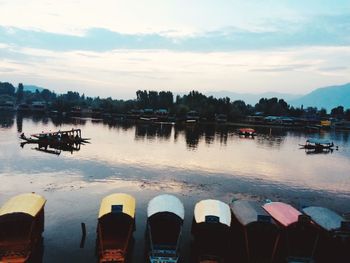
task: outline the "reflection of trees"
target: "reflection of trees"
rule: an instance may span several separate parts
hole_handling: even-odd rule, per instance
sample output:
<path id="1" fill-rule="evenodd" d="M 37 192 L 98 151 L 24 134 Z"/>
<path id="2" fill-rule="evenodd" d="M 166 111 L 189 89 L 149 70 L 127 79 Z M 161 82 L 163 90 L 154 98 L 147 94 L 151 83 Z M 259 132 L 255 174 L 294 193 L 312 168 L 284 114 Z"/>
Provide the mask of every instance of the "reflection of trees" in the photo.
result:
<path id="1" fill-rule="evenodd" d="M 229 132 L 229 128 L 224 125 L 191 125 L 187 126 L 183 125 L 176 125 L 174 133 L 174 139 L 176 142 L 180 134 L 184 134 L 187 146 L 193 149 L 197 148 L 198 144 L 203 137 L 206 144 L 210 145 L 218 141 L 226 146 Z"/>
<path id="2" fill-rule="evenodd" d="M 124 122 L 111 121 L 102 122 L 105 124 L 103 125 L 106 125 L 111 129 L 121 130 L 126 131 L 134 127 L 134 123 L 132 122 L 122 121 Z"/>
<path id="3" fill-rule="evenodd" d="M 2 128 L 10 128 L 14 125 L 14 121 L 15 113 L 13 112 L 0 111 L 0 124 Z"/>
<path id="4" fill-rule="evenodd" d="M 189 127 L 185 129 L 185 138 L 187 146 L 191 149 L 196 149 L 200 140 L 200 137 L 202 137 L 202 133 L 200 129 L 199 130 L 199 126 L 194 126 L 196 127 Z"/>
<path id="5" fill-rule="evenodd" d="M 152 140 L 156 138 L 160 138 L 162 139 L 169 140 L 171 135 L 172 130 L 172 126 L 170 125 L 156 124 L 136 124 L 135 127 L 135 139 L 137 140 L 146 138 L 150 140 Z"/>
<path id="6" fill-rule="evenodd" d="M 261 129 L 257 131 L 259 135 L 256 138 L 256 140 L 257 144 L 265 146 L 279 148 L 283 143 L 287 135 L 287 131 L 283 129 Z"/>

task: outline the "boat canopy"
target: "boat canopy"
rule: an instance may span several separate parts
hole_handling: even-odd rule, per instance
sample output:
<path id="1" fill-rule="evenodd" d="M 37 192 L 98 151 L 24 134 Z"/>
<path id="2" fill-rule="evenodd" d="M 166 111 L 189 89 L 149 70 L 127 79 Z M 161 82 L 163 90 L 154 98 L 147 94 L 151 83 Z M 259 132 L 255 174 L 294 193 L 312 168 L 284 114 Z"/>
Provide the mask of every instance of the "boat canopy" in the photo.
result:
<path id="1" fill-rule="evenodd" d="M 46 199 L 39 195 L 34 193 L 28 193 L 26 194 L 21 194 L 14 197 L 13 197 L 4 204 L 0 209 L 0 217 L 5 215 L 17 213 L 22 213 L 35 217 L 40 211 L 44 206 L 46 202 Z"/>
<path id="2" fill-rule="evenodd" d="M 311 138 L 306 141 L 307 143 L 318 144 L 331 144 L 331 141 L 326 139 L 319 139 L 315 138 Z"/>
<path id="3" fill-rule="evenodd" d="M 260 203 L 255 201 L 239 200 L 233 202 L 231 206 L 232 211 L 234 215 L 240 223 L 244 226 L 246 226 L 251 223 L 257 222 L 274 223 L 271 216 L 262 208 Z"/>
<path id="4" fill-rule="evenodd" d="M 231 223 L 231 212 L 229 206 L 225 203 L 221 201 L 217 200 L 207 199 L 208 200 L 203 200 L 199 202 L 195 205 L 194 214 L 195 219 L 196 223 L 219 222 L 226 225 L 230 227 Z"/>
<path id="5" fill-rule="evenodd" d="M 329 209 L 322 207 L 311 206 L 311 207 L 304 208 L 303 211 L 304 213 L 311 217 L 311 218 L 315 223 L 323 228 L 328 231 L 336 230 L 340 229 L 342 224 L 345 220 L 344 218 L 333 211 Z"/>
<path id="6" fill-rule="evenodd" d="M 299 218 L 299 216 L 303 214 L 290 205 L 285 203 L 279 202 L 271 202 L 263 205 L 263 208 L 277 221 L 284 226 L 287 227 L 292 224 L 298 222 Z"/>
<path id="7" fill-rule="evenodd" d="M 176 197 L 172 195 L 166 194 L 162 194 L 164 195 L 159 195 L 155 197 L 148 203 L 147 214 L 148 218 L 155 214 L 163 212 L 169 212 L 174 214 L 178 216 L 183 220 L 184 220 L 184 207 L 181 201 Z"/>
<path id="8" fill-rule="evenodd" d="M 122 193 L 118 193 L 116 194 L 112 194 L 107 196 L 102 200 L 99 212 L 99 216 L 98 217 L 99 219 L 105 215 L 109 214 L 122 213 L 126 214 L 133 218 L 135 217 L 135 213 L 136 203 L 135 198 L 130 195 Z"/>

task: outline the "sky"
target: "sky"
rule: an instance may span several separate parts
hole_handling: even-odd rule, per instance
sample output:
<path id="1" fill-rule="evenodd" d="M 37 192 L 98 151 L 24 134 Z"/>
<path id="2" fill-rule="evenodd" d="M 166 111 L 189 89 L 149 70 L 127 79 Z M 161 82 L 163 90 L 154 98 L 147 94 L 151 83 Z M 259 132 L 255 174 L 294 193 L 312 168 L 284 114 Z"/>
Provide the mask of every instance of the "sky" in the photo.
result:
<path id="1" fill-rule="evenodd" d="M 135 97 L 136 90 L 169 90 L 175 93 L 197 90 L 201 92 L 226 91 L 245 93 L 279 92 L 297 94 L 305 94 L 316 88 L 350 82 L 350 0 L 344 0 L 162 0 L 69 0 L 0 0 L 0 81 L 38 85 L 60 93 L 72 90 L 91 96 L 109 97 L 126 99 Z"/>

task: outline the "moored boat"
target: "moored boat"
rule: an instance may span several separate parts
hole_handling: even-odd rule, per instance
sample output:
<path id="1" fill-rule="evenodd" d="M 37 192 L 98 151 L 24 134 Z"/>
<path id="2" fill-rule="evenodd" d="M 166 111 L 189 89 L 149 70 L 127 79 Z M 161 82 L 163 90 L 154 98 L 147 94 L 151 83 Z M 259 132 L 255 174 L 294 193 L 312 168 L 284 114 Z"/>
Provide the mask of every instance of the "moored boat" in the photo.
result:
<path id="1" fill-rule="evenodd" d="M 82 138 L 80 129 L 72 129 L 70 130 L 59 131 L 49 132 L 44 132 L 35 134 L 31 134 L 30 137 L 25 136 L 23 132 L 20 137 L 20 138 L 28 143 L 36 143 L 43 144 L 54 145 L 75 144 L 86 143 L 90 140 L 87 138 Z"/>
<path id="2" fill-rule="evenodd" d="M 320 247 L 317 252 L 317 256 L 318 262 L 339 262 L 346 258 L 350 259 L 350 221 L 348 221 L 343 217 L 335 212 L 327 208 L 314 206 L 304 208 L 302 211 L 307 215 L 310 216 L 312 221 L 321 229 L 322 233 L 320 240 Z"/>
<path id="3" fill-rule="evenodd" d="M 148 262 L 153 263 L 174 263 L 179 262 L 180 254 L 179 248 L 184 218 L 184 207 L 181 201 L 173 195 L 164 194 L 154 197 L 149 203 L 147 209 L 147 228 L 146 232 L 147 240 L 147 250 Z"/>
<path id="4" fill-rule="evenodd" d="M 106 196 L 101 203 L 98 217 L 97 234 L 98 236 L 97 243 L 99 262 L 109 262 L 122 263 L 127 262 L 129 247 L 132 238 L 132 234 L 135 229 L 135 214 L 136 202 L 134 198 L 128 194 L 119 193 Z"/>
<path id="5" fill-rule="evenodd" d="M 21 194 L 14 197 L 7 201 L 0 209 L 0 262 L 13 263 L 28 262 L 32 255 L 42 240 L 42 233 L 44 230 L 44 208 L 46 201 L 42 196 L 32 193 Z"/>
<path id="6" fill-rule="evenodd" d="M 194 249 L 191 262 L 206 263 L 221 263 L 228 262 L 229 243 L 231 220 L 231 212 L 229 206 L 224 202 L 217 200 L 207 199 L 209 200 L 202 200 L 195 205 L 191 232 L 192 232 L 194 239 Z"/>
<path id="7" fill-rule="evenodd" d="M 290 205 L 280 202 L 268 202 L 262 206 L 273 218 L 278 223 L 281 228 L 281 249 L 283 249 L 283 256 L 287 262 L 300 262 L 309 263 L 314 262 L 314 258 L 318 243 L 320 232 L 312 222 L 309 216 L 305 215 Z"/>
<path id="8" fill-rule="evenodd" d="M 239 247 L 244 251 L 243 255 L 238 255 L 238 257 L 242 258 L 244 262 L 273 262 L 276 258 L 278 243 L 280 236 L 280 230 L 273 218 L 261 207 L 261 203 L 256 201 L 238 200 L 233 202 L 230 206 L 233 213 L 232 226 L 232 236 L 236 248 Z M 234 251 L 235 254 L 240 254 L 239 252 Z"/>
<path id="9" fill-rule="evenodd" d="M 325 139 L 307 139 L 305 144 L 301 145 L 302 144 L 298 145 L 305 149 L 312 149 L 319 150 L 330 149 L 334 147 L 334 143 L 329 140 Z"/>

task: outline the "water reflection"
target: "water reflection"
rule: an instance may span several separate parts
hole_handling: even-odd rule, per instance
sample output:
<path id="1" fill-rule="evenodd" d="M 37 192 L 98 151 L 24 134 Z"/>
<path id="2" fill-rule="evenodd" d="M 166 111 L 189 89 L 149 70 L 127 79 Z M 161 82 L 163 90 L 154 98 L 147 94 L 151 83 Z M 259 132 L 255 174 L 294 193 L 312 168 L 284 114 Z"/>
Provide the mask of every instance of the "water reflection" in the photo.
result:
<path id="1" fill-rule="evenodd" d="M 58 160 L 42 158 L 57 169 L 63 169 L 67 166 L 73 166 L 77 169 L 84 169 L 87 178 L 104 178 L 108 175 L 119 174 L 124 170 L 120 167 L 124 165 L 141 168 L 139 174 L 144 174 L 144 169 L 156 167 L 160 169 L 182 169 L 186 171 L 221 174 L 231 178 L 248 177 L 309 187 L 321 189 L 345 189 L 349 186 L 349 182 L 345 180 L 346 171 L 350 169 L 348 159 L 350 155 L 348 144 L 349 132 L 337 132 L 331 131 L 315 134 L 315 138 L 327 138 L 334 141 L 335 145 L 339 145 L 339 151 L 320 154 L 307 153 L 307 156 L 317 156 L 317 158 L 305 158 L 305 152 L 300 150 L 298 145 L 305 142 L 309 135 L 301 131 L 289 131 L 284 129 L 256 128 L 257 137 L 240 137 L 236 131 L 238 127 L 223 125 L 170 125 L 150 123 L 137 124 L 125 121 L 120 122 L 75 118 L 49 117 L 41 115 L 34 118 L 27 115 L 17 115 L 16 123 L 18 132 L 35 133 L 45 130 L 53 130 L 77 128 L 82 128 L 84 136 L 93 138 L 93 144 L 74 148 L 56 148 L 39 146 L 31 148 L 24 146 L 21 155 L 25 158 L 23 166 L 30 170 L 33 166 L 29 158 L 39 155 L 30 154 L 29 150 L 63 155 L 74 152 L 75 160 L 63 159 Z M 13 131 L 0 134 L 0 139 L 3 143 L 1 155 L 6 151 L 16 153 L 7 137 L 14 135 Z M 5 118 L 2 114 L 2 126 L 14 120 L 14 116 Z M 2 159 L 10 166 L 14 161 L 5 154 Z M 6 141 L 7 148 L 3 147 Z"/>
<path id="2" fill-rule="evenodd" d="M 13 124 L 14 126 L 14 121 L 15 113 L 13 112 L 0 111 L 0 122 L 1 128 L 12 128 Z"/>
<path id="3" fill-rule="evenodd" d="M 36 147 L 30 149 L 35 150 L 41 152 L 50 154 L 59 155 L 62 153 L 60 152 L 70 152 L 72 155 L 75 151 L 76 152 L 80 151 L 82 143 L 68 144 L 64 144 L 56 145 L 41 143 L 35 143 L 24 142 L 20 143 L 21 148 L 24 148 L 25 145 L 33 145 L 33 143 Z"/>

